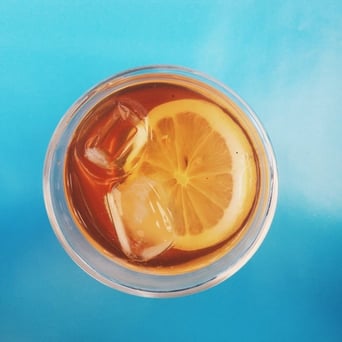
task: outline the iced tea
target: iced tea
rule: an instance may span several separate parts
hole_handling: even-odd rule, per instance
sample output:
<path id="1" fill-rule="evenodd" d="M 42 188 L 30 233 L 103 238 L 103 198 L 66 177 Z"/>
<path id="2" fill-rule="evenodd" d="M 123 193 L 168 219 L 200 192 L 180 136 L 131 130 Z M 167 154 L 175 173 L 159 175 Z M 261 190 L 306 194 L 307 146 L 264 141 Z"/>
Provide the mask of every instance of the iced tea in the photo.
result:
<path id="1" fill-rule="evenodd" d="M 239 117 L 239 108 L 228 99 L 200 85 L 191 85 L 179 78 L 172 81 L 154 80 L 128 85 L 111 93 L 91 108 L 78 125 L 68 146 L 64 172 L 65 189 L 69 208 L 79 228 L 93 246 L 103 254 L 127 267 L 147 273 L 162 274 L 176 274 L 195 270 L 212 263 L 235 246 L 245 234 L 259 197 L 259 161 L 253 139 L 248 127 Z"/>

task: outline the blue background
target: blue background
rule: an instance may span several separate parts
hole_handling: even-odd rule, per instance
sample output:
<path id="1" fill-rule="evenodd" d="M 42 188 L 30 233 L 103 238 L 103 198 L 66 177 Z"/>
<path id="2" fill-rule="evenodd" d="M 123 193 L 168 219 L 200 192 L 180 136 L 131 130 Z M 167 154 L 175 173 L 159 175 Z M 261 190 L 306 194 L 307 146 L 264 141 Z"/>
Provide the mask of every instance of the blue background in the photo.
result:
<path id="1" fill-rule="evenodd" d="M 341 110 L 342 68 L 342 1 L 177 1 L 128 1 L 49 1 L 35 0 L 27 1 L 1 0 L 0 5 L 0 192 L 0 341 L 7 341 L 210 341 L 342 341 L 342 115 Z M 90 87 L 113 74 L 132 67 L 160 63 L 181 65 L 197 69 L 213 76 L 237 91 L 259 115 L 271 138 L 278 159 L 280 183 L 279 205 L 271 230 L 260 250 L 242 270 L 227 281 L 208 291 L 183 298 L 162 300 L 133 297 L 108 288 L 89 277 L 72 262 L 58 243 L 48 222 L 42 197 L 42 171 L 45 152 L 54 128 L 69 106 Z"/>

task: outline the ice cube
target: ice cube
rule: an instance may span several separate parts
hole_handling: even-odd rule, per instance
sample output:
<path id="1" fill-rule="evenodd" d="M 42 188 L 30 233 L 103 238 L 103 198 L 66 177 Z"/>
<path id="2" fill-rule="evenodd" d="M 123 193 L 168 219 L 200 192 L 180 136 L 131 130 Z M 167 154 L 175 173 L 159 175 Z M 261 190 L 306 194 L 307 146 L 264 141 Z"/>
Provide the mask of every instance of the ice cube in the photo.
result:
<path id="1" fill-rule="evenodd" d="M 105 203 L 123 251 L 130 259 L 140 261 L 147 261 L 152 259 L 169 249 L 173 244 L 175 237 L 172 213 L 168 210 L 166 195 L 157 183 L 146 177 L 132 179 L 127 178 L 127 183 L 124 183 L 112 189 L 105 197 Z"/>
<path id="2" fill-rule="evenodd" d="M 84 146 L 84 156 L 95 168 L 91 171 L 96 173 L 96 168 L 108 170 L 115 174 L 129 173 L 136 167 L 140 156 L 143 152 L 149 137 L 149 131 L 148 122 L 146 116 L 146 110 L 138 103 L 132 100 L 124 99 L 124 100 L 116 101 L 110 114 L 103 118 L 101 123 L 96 124 L 102 128 L 97 130 L 95 134 L 89 137 Z"/>

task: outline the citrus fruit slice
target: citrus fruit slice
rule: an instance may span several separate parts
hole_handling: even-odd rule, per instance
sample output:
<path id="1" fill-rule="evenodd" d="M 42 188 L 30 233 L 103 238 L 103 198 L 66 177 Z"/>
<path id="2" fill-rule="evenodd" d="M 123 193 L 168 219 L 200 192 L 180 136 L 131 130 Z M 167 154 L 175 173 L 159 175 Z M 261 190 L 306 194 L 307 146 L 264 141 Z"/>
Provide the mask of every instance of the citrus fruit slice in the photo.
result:
<path id="1" fill-rule="evenodd" d="M 167 206 L 172 214 L 175 234 L 173 248 L 189 251 L 210 247 L 227 239 L 240 229 L 250 212 L 256 195 L 257 177 L 257 172 L 253 149 L 246 135 L 242 129 L 231 117 L 215 104 L 204 100 L 182 99 L 162 104 L 152 109 L 148 115 L 148 123 L 151 130 L 149 139 L 138 172 L 145 177 L 153 180 L 167 195 Z"/>

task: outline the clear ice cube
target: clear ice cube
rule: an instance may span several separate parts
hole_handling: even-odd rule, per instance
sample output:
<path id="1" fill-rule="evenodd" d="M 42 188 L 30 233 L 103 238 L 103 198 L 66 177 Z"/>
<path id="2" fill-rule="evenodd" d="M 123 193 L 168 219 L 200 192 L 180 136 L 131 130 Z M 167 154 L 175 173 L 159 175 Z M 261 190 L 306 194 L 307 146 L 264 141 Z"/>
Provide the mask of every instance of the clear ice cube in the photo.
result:
<path id="1" fill-rule="evenodd" d="M 154 181 L 146 177 L 140 177 L 132 180 L 128 179 L 127 183 L 122 184 L 112 189 L 112 191 L 106 195 L 105 200 L 106 206 L 116 231 L 122 250 L 130 259 L 140 261 L 147 261 L 152 259 L 169 249 L 174 244 L 175 235 L 172 215 L 168 208 L 165 194 L 160 186 Z"/>
<path id="2" fill-rule="evenodd" d="M 138 157 L 143 151 L 149 136 L 148 127 L 148 123 L 146 117 L 146 110 L 138 103 L 129 99 L 123 99 L 114 103 L 112 112 L 104 120 L 102 128 L 96 134 L 86 141 L 84 149 L 84 157 L 95 167 L 112 171 L 125 169 L 125 173 L 135 169 L 138 159 Z"/>

